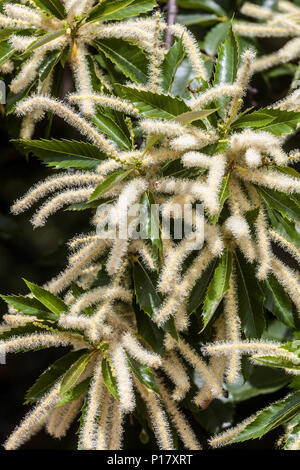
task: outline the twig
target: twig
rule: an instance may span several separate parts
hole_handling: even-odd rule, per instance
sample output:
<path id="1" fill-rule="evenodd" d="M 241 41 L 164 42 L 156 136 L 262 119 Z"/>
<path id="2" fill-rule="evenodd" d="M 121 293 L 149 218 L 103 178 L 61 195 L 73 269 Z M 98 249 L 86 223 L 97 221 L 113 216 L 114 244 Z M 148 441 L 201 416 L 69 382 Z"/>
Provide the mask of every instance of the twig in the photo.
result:
<path id="1" fill-rule="evenodd" d="M 178 10 L 177 5 L 177 1 L 175 0 L 168 0 L 167 11 L 168 11 L 167 18 L 168 29 L 167 29 L 165 45 L 166 43 L 166 49 L 169 49 L 171 46 L 173 37 L 171 32 L 170 27 L 171 26 L 175 24 L 177 12 Z"/>

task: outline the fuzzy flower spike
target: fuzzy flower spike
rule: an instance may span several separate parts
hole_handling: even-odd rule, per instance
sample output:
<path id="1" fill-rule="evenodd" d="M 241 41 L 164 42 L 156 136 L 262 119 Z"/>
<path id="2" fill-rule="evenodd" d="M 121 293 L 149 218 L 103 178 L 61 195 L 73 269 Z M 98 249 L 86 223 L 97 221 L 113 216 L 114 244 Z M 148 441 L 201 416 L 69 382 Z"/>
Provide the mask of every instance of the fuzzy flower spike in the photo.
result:
<path id="1" fill-rule="evenodd" d="M 28 6 L 22 2 L 16 3 L 4 2 L 3 12 L 0 16 L 0 28 L 8 28 L 12 31 L 9 42 L 15 52 L 10 61 L 18 58 L 20 54 L 23 60 L 10 84 L 10 89 L 13 94 L 17 94 L 39 82 L 37 89 L 38 93 L 48 96 L 52 94 L 52 81 L 55 76 L 55 69 L 57 64 L 64 63 L 68 60 L 73 72 L 77 92 L 84 97 L 79 103 L 80 111 L 91 117 L 95 111 L 95 102 L 88 96 L 93 94 L 93 77 L 99 77 L 103 87 L 111 91 L 111 86 L 101 71 L 99 65 L 94 59 L 89 50 L 91 43 L 97 48 L 102 40 L 106 41 L 112 38 L 123 39 L 145 49 L 151 54 L 156 53 L 157 48 L 153 39 L 155 35 L 156 21 L 151 18 L 124 21 L 120 24 L 112 20 L 118 19 L 118 14 L 104 5 L 95 5 L 96 1 L 88 0 L 78 2 L 58 1 L 56 6 L 45 8 L 37 2 L 31 1 Z M 28 139 L 32 137 L 35 122 L 39 119 L 39 113 L 34 113 L 25 119 L 22 128 L 21 136 Z M 137 8 L 130 15 L 138 15 L 152 8 L 156 4 L 151 2 L 145 7 Z M 42 78 L 44 73 L 45 61 L 49 70 L 46 79 Z M 23 30 L 32 30 L 31 36 L 21 34 Z M 48 63 L 49 57 L 53 58 L 50 67 Z M 126 17 L 126 11 L 122 17 Z"/>
<path id="2" fill-rule="evenodd" d="M 241 112 L 243 98 L 253 71 L 254 53 L 248 49 L 242 54 L 234 82 L 208 86 L 187 103 L 178 97 L 163 92 L 163 72 L 160 42 L 164 25 L 158 12 L 154 19 L 128 20 L 119 25 L 85 21 L 79 31 L 100 39 L 100 34 L 138 34 L 146 51 L 152 36 L 155 53 L 149 63 L 147 82 L 141 86 L 130 83 L 119 88 L 121 97 L 88 89 L 88 82 L 79 78 L 80 87 L 68 97 L 71 103 L 80 105 L 80 113 L 74 106 L 41 94 L 30 96 L 16 105 L 16 113 L 22 116 L 50 111 L 71 125 L 89 141 L 78 143 L 88 149 L 89 159 L 83 150 L 73 169 L 52 176 L 29 190 L 25 196 L 14 203 L 12 211 L 16 214 L 40 204 L 32 219 L 34 227 L 43 226 L 49 216 L 64 207 L 93 210 L 92 231 L 76 235 L 69 243 L 70 252 L 66 268 L 43 287 L 27 282 L 30 292 L 27 296 L 3 296 L 10 308 L 0 329 L 0 352 L 14 352 L 45 347 L 63 346 L 71 349 L 37 383 L 41 383 L 55 371 L 56 381 L 37 394 L 37 385 L 27 392 L 27 400 L 35 406 L 6 441 L 6 449 L 16 449 L 44 426 L 51 435 L 61 438 L 80 412 L 79 449 L 115 450 L 122 448 L 123 428 L 132 412 L 145 430 L 151 429 L 160 448 L 171 451 L 177 446 L 174 434 L 187 449 L 200 449 L 200 444 L 185 415 L 185 409 L 207 408 L 213 400 L 226 398 L 227 386 L 241 380 L 242 356 L 262 355 L 285 361 L 287 371 L 296 370 L 300 360 L 296 352 L 278 342 L 261 340 L 267 314 L 265 295 L 274 296 L 279 290 L 289 307 L 283 313 L 293 325 L 292 310 L 300 312 L 300 280 L 298 272 L 284 264 L 274 249 L 275 243 L 298 262 L 300 258 L 298 245 L 290 234 L 295 234 L 300 182 L 298 173 L 287 165 L 292 161 L 283 149 L 283 138 L 249 124 L 254 123 L 255 113 Z M 124 150 L 118 140 L 99 131 L 94 122 L 94 107 L 98 103 L 104 109 L 115 110 L 128 128 L 132 146 Z M 175 25 L 172 29 L 174 35 L 181 38 L 195 77 L 207 78 L 195 40 L 183 27 Z M 211 440 L 212 446 L 224 443 L 247 425 L 249 421 Z M 75 22 L 81 4 L 68 0 L 65 7 Z M 85 45 L 79 41 L 74 51 L 80 51 L 82 68 L 86 57 Z M 67 166 L 72 152 L 70 141 L 64 141 Z M 225 104 L 221 118 L 215 102 Z M 27 150 L 33 148 L 36 142 L 22 142 Z M 273 201 L 282 200 L 287 201 L 278 207 Z M 83 2 L 87 12 L 92 2 Z M 272 297 L 278 309 L 282 303 Z M 283 113 L 274 108 L 269 113 Z M 292 445 L 298 447 L 298 437 Z"/>
<path id="3" fill-rule="evenodd" d="M 240 12 L 249 17 L 260 20 L 260 23 L 238 22 L 234 22 L 234 29 L 239 35 L 248 37 L 285 38 L 289 39 L 282 48 L 271 54 L 262 56 L 257 59 L 253 66 L 253 70 L 256 72 L 262 71 L 277 65 L 289 62 L 300 58 L 300 27 L 299 22 L 300 12 L 300 8 L 296 5 L 288 1 L 279 1 L 277 5 L 277 10 L 259 6 L 248 2 L 244 3 Z"/>

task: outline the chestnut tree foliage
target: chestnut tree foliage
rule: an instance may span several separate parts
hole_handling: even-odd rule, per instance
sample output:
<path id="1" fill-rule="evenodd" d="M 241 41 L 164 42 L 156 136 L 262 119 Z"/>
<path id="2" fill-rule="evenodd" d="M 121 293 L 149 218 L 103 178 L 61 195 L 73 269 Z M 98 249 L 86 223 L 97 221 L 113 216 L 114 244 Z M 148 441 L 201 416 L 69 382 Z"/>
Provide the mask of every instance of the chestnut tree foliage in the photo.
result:
<path id="1" fill-rule="evenodd" d="M 51 170 L 51 176 L 29 188 L 27 193 L 10 205 L 14 216 L 35 206 L 31 221 L 34 228 L 42 227 L 56 211 L 89 211 L 91 226 L 81 227 L 68 243 L 70 252 L 63 271 L 43 285 L 26 280 L 28 295 L 1 294 L 8 307 L 0 326 L 0 352 L 5 354 L 65 346 L 65 353 L 46 369 L 27 392 L 26 403 L 33 406 L 3 445 L 7 449 L 17 449 L 43 428 L 56 439 L 65 436 L 73 421 L 78 421 L 78 449 L 121 450 L 130 414 L 140 426 L 142 443 L 155 436 L 157 447 L 166 450 L 218 447 L 261 437 L 280 426 L 283 436 L 277 444 L 287 450 L 300 450 L 300 272 L 300 175 L 297 170 L 300 152 L 297 147 L 297 132 L 300 122 L 299 62 L 300 56 L 300 1 L 236 2 L 205 0 L 183 0 L 163 2 L 152 0 L 2 0 L 0 18 L 0 70 L 7 87 L 7 100 L 1 109 L 6 120 L 12 116 L 20 122 L 20 136 L 12 142 L 26 157 L 37 158 Z M 240 402 L 269 393 L 266 407 L 238 422 L 231 412 Z M 287 83 L 267 104 L 253 83 L 268 87 L 274 78 L 288 77 Z M 76 132 L 77 139 L 52 138 L 52 123 L 57 116 Z M 175 228 L 186 206 L 190 207 L 191 236 L 176 237 Z M 39 121 L 46 121 L 46 135 L 39 136 Z M 72 75 L 71 92 L 66 93 L 67 71 Z M 204 232 L 202 244 L 197 243 L 197 230 L 201 226 Z M 100 229 L 117 225 L 118 231 L 104 234 Z M 282 390 L 281 400 L 272 400 L 272 393 Z M 138 203 L 138 217 L 130 211 Z M 163 220 L 171 220 L 169 234 Z M 267 40 L 280 37 L 280 44 Z M 197 209 L 199 203 L 203 208 L 203 216 Z"/>

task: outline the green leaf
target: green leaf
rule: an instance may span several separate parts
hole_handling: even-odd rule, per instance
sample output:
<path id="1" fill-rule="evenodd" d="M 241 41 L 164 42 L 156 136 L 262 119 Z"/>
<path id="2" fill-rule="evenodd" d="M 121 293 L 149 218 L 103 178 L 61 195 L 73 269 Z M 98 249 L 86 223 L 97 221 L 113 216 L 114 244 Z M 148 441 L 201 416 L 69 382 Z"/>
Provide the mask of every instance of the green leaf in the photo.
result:
<path id="1" fill-rule="evenodd" d="M 158 293 L 156 289 L 157 281 L 157 275 L 154 273 L 149 273 L 141 263 L 138 260 L 133 266 L 133 272 L 134 288 L 137 301 L 139 306 L 150 318 L 155 317 L 158 313 L 162 304 L 162 299 Z M 178 340 L 178 335 L 175 326 L 173 318 L 172 318 L 162 325 L 162 329 L 170 333 L 174 339 Z"/>
<path id="2" fill-rule="evenodd" d="M 15 94 L 10 91 L 8 93 L 6 99 L 6 113 L 7 115 L 11 114 L 14 110 L 17 103 L 29 95 L 30 91 L 35 88 L 36 85 L 38 81 L 38 78 L 31 83 L 19 92 Z"/>
<path id="3" fill-rule="evenodd" d="M 146 191 L 142 196 L 140 200 L 139 209 L 139 216 L 141 228 L 140 229 L 144 237 L 151 241 L 152 248 L 152 252 L 157 264 L 159 264 L 160 256 L 163 252 L 163 246 L 161 238 L 161 233 L 159 217 L 159 209 L 155 202 L 154 196 L 151 191 Z"/>
<path id="4" fill-rule="evenodd" d="M 296 221 L 300 220 L 300 205 L 296 199 L 294 199 L 292 195 L 288 195 L 284 193 L 274 190 L 260 186 L 258 186 L 257 189 L 261 198 L 262 198 L 266 205 L 272 209 L 281 212 L 282 216 L 288 218 L 293 222 L 295 219 Z"/>
<path id="5" fill-rule="evenodd" d="M 254 224 L 256 221 L 260 211 L 260 207 L 259 206 L 246 212 L 245 213 L 245 217 L 248 224 L 253 232 L 254 234 L 254 227 L 253 229 Z"/>
<path id="6" fill-rule="evenodd" d="M 205 52 L 209 55 L 216 55 L 218 50 L 220 46 L 225 40 L 228 34 L 231 25 L 231 21 L 226 21 L 217 25 L 209 30 L 204 39 L 204 45 L 203 45 Z"/>
<path id="7" fill-rule="evenodd" d="M 222 7 L 216 2 L 212 0 L 178 0 L 178 6 L 185 9 L 198 9 L 209 12 L 214 13 L 221 16 L 226 16 L 226 13 Z"/>
<path id="8" fill-rule="evenodd" d="M 236 119 L 232 124 L 231 126 L 233 129 L 238 128 L 260 128 L 264 127 L 274 121 L 275 117 L 262 111 L 263 110 L 259 110 L 252 113 L 244 114 Z"/>
<path id="9" fill-rule="evenodd" d="M 230 395 L 229 396 L 230 401 L 235 402 L 241 402 L 257 396 L 273 393 L 287 385 L 289 383 L 290 379 L 284 371 L 262 366 L 254 367 L 252 366 L 253 369 L 249 376 L 244 383 L 237 382 L 233 384 L 226 384 L 226 387 Z"/>
<path id="10" fill-rule="evenodd" d="M 64 49 L 62 50 L 47 51 L 41 64 L 38 69 L 38 72 L 40 80 L 43 81 L 51 74 L 54 68 L 59 61 L 64 51 Z"/>
<path id="11" fill-rule="evenodd" d="M 215 24 L 218 20 L 218 16 L 214 14 L 204 14 L 188 13 L 184 13 L 182 14 L 178 14 L 176 18 L 176 21 L 184 25 L 193 25 L 195 24 L 200 25 L 204 27 L 209 26 Z"/>
<path id="12" fill-rule="evenodd" d="M 65 373 L 61 383 L 60 390 L 59 394 L 63 394 L 70 390 L 76 383 L 79 378 L 84 371 L 91 358 L 93 354 L 94 353 L 84 353 L 79 357 Z"/>
<path id="13" fill-rule="evenodd" d="M 90 197 L 89 202 L 91 202 L 98 198 L 107 191 L 115 185 L 119 183 L 129 175 L 132 171 L 131 169 L 129 170 L 119 170 L 112 173 L 101 183 L 97 186 Z"/>
<path id="14" fill-rule="evenodd" d="M 277 280 L 273 274 L 270 274 L 265 282 L 266 287 L 265 292 L 266 299 L 265 300 L 265 308 L 271 312 L 281 321 L 289 327 L 294 328 L 293 310 L 292 303 L 289 297 L 286 293 L 284 289 L 281 285 Z"/>
<path id="15" fill-rule="evenodd" d="M 300 234 L 297 229 L 295 223 L 292 221 L 288 220 L 280 215 L 280 213 L 274 211 L 267 205 L 267 212 L 272 225 L 278 233 L 284 237 L 288 241 L 300 249 Z"/>
<path id="16" fill-rule="evenodd" d="M 147 74 L 147 70 L 148 60 L 146 54 L 137 45 L 133 45 L 126 41 L 122 41 L 111 38 L 108 40 L 102 40 L 96 43 L 98 48 L 111 62 L 115 64 L 120 71 L 128 78 L 134 82 L 144 84 L 148 81 Z"/>
<path id="17" fill-rule="evenodd" d="M 65 208 L 66 211 L 81 211 L 89 209 L 94 209 L 103 204 L 109 204 L 115 201 L 115 199 L 108 199 L 102 198 L 104 199 L 99 199 L 88 203 L 82 202 L 84 203 L 74 203 Z"/>
<path id="18" fill-rule="evenodd" d="M 246 262 L 244 258 L 235 252 L 236 277 L 237 279 L 237 289 L 238 295 L 239 313 L 241 321 L 242 330 L 247 338 L 259 338 L 262 334 L 265 328 L 265 319 L 263 305 L 264 307 L 264 295 L 255 275 L 255 269 L 251 264 Z"/>
<path id="19" fill-rule="evenodd" d="M 81 356 L 87 351 L 83 349 L 75 351 L 71 351 L 56 361 L 48 367 L 48 369 L 44 371 L 30 389 L 26 393 L 26 403 L 31 403 L 35 402 L 48 392 L 57 381 L 71 366 Z"/>
<path id="20" fill-rule="evenodd" d="M 32 322 L 30 322 L 25 325 L 14 328 L 12 328 L 7 331 L 3 331 L 0 335 L 0 340 L 8 340 L 14 337 L 21 337 L 25 335 L 33 334 L 39 332 L 41 332 L 41 328 L 36 324 L 32 324 Z M 29 350 L 40 349 L 38 348 L 25 348 L 21 347 L 20 349 L 16 351 L 16 352 L 24 350 Z"/>
<path id="21" fill-rule="evenodd" d="M 214 225 L 218 222 L 221 213 L 224 206 L 225 201 L 227 200 L 230 195 L 229 183 L 230 179 L 230 173 L 224 177 L 223 178 L 221 186 L 219 193 L 219 204 L 220 208 L 217 214 L 214 215 L 209 218 L 211 223 Z"/>
<path id="22" fill-rule="evenodd" d="M 40 47 L 52 41 L 65 34 L 65 29 L 61 29 L 59 30 L 55 30 L 54 32 L 48 33 L 40 37 L 36 40 L 31 43 L 24 52 L 23 54 L 28 54 L 26 53 L 31 52 L 39 47 Z"/>
<path id="23" fill-rule="evenodd" d="M 170 93 L 174 81 L 175 75 L 179 66 L 184 58 L 185 54 L 185 51 L 181 37 L 179 40 L 175 41 L 173 45 L 170 48 L 165 56 L 161 66 L 162 73 L 161 74 L 161 85 L 163 89 L 166 93 Z"/>
<path id="24" fill-rule="evenodd" d="M 283 111 L 278 109 L 260 108 L 262 109 L 249 113 L 237 118 L 232 124 L 231 128 L 243 128 L 247 127 L 254 128 L 258 128 L 261 130 L 269 132 L 277 136 L 284 134 L 290 133 L 296 130 L 297 126 L 300 121 L 300 113 L 292 111 Z"/>
<path id="25" fill-rule="evenodd" d="M 236 77 L 236 74 L 238 62 L 238 47 L 236 38 L 230 26 L 226 40 L 222 44 L 219 51 L 215 71 L 213 86 L 220 85 L 229 84 L 233 83 Z M 226 109 L 230 99 L 226 97 L 222 97 L 215 101 L 218 108 L 218 112 L 221 118 L 225 119 L 226 113 Z"/>
<path id="26" fill-rule="evenodd" d="M 112 369 L 110 363 L 108 359 L 104 357 L 102 360 L 101 366 L 103 379 L 106 386 L 115 399 L 119 400 L 117 382 L 115 377 L 113 374 Z"/>
<path id="27" fill-rule="evenodd" d="M 160 328 L 151 319 L 144 311 L 140 309 L 136 302 L 134 302 L 134 308 L 137 327 L 138 336 L 147 343 L 148 343 L 155 353 L 159 354 L 163 354 L 164 348 L 164 343 L 163 345 L 164 337 L 164 331 Z"/>
<path id="28" fill-rule="evenodd" d="M 65 8 L 63 4 L 60 0 L 33 0 L 36 5 L 44 11 L 53 15 L 60 19 L 62 19 L 66 17 L 66 13 Z"/>
<path id="29" fill-rule="evenodd" d="M 126 352 L 128 363 L 131 370 L 137 379 L 148 388 L 152 390 L 159 395 L 159 389 L 153 373 L 150 367 L 146 366 L 135 359 Z"/>
<path id="30" fill-rule="evenodd" d="M 48 140 L 43 139 L 37 140 L 23 140 L 19 139 L 13 141 L 16 145 L 24 150 L 28 154 L 31 152 L 45 163 L 48 167 L 65 168 L 95 169 L 99 165 L 100 161 L 106 158 L 106 155 L 100 151 L 98 147 L 90 143 L 72 140 L 58 140 L 54 139 Z"/>
<path id="31" fill-rule="evenodd" d="M 40 301 L 34 298 L 27 297 L 19 295 L 11 295 L 7 296 L 3 295 L 0 295 L 1 298 L 14 308 L 24 315 L 30 315 L 35 316 L 41 319 L 53 320 L 57 320 L 57 315 L 52 314 Z"/>
<path id="32" fill-rule="evenodd" d="M 96 21 L 121 20 L 125 18 L 137 16 L 143 13 L 145 13 L 151 10 L 157 6 L 156 2 L 153 0 L 123 0 L 109 1 L 100 2 L 100 3 L 93 8 L 87 18 L 87 22 Z"/>
<path id="33" fill-rule="evenodd" d="M 215 270 L 212 278 L 209 284 L 205 298 L 204 303 L 202 314 L 203 324 L 202 332 L 204 330 L 211 319 L 224 296 L 227 291 L 228 291 L 232 268 L 232 255 L 231 250 L 227 249 L 220 260 Z"/>
<path id="34" fill-rule="evenodd" d="M 57 402 L 56 407 L 59 407 L 76 400 L 80 398 L 81 396 L 87 392 L 90 385 L 91 380 L 91 376 L 73 387 L 72 389 L 65 393 L 58 403 Z"/>
<path id="35" fill-rule="evenodd" d="M 98 128 L 101 131 L 118 145 L 119 148 L 123 150 L 127 150 L 131 149 L 131 143 L 128 137 L 124 132 L 124 130 L 120 127 L 119 123 L 110 116 L 106 115 L 102 112 L 103 107 L 99 113 L 99 111 L 93 116 L 92 121 Z"/>
<path id="36" fill-rule="evenodd" d="M 187 313 L 190 314 L 197 310 L 198 307 L 203 303 L 206 291 L 210 282 L 216 267 L 216 260 L 214 260 L 208 267 L 204 272 L 202 276 L 197 280 L 192 290 L 188 299 L 187 308 Z"/>
<path id="37" fill-rule="evenodd" d="M 9 42 L 4 42 L 4 41 L 0 43 L 0 65 L 1 65 L 13 55 L 15 51 Z"/>
<path id="38" fill-rule="evenodd" d="M 300 391 L 286 397 L 284 400 L 278 401 L 272 404 L 266 409 L 259 412 L 255 419 L 244 428 L 235 438 L 230 441 L 231 443 L 238 442 L 242 442 L 251 439 L 260 438 L 268 432 L 285 423 L 298 414 L 300 410 Z"/>
<path id="39" fill-rule="evenodd" d="M 120 95 L 132 102 L 135 106 L 145 117 L 154 118 L 160 118 L 171 119 L 174 117 L 187 112 L 190 110 L 183 100 L 166 95 L 136 89 L 118 84 L 115 86 Z"/>
<path id="40" fill-rule="evenodd" d="M 58 315 L 64 312 L 68 311 L 68 306 L 64 302 L 64 301 L 55 295 L 39 286 L 24 279 L 25 282 L 28 287 L 36 299 L 37 299 L 46 307 L 52 312 Z"/>
<path id="41" fill-rule="evenodd" d="M 223 400 L 214 399 L 210 404 L 205 410 L 201 409 L 190 399 L 185 398 L 182 403 L 184 407 L 188 409 L 192 414 L 193 418 L 201 425 L 201 428 L 203 428 L 211 434 L 218 433 L 222 431 L 224 427 L 233 424 L 234 410 L 233 404 L 227 401 Z"/>
<path id="42" fill-rule="evenodd" d="M 283 356 L 252 356 L 252 359 L 261 363 L 266 366 L 270 367 L 279 368 L 291 369 L 296 370 L 300 370 L 300 364 L 297 365 L 290 360 Z"/>

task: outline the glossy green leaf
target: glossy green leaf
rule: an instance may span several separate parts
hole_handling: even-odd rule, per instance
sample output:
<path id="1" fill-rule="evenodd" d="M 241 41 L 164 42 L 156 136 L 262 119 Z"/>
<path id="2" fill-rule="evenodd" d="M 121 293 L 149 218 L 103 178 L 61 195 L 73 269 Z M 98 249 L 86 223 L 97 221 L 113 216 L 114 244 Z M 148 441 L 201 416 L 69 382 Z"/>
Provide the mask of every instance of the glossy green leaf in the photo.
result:
<path id="1" fill-rule="evenodd" d="M 30 290 L 34 296 L 38 300 L 53 313 L 58 315 L 64 312 L 68 311 L 68 306 L 64 302 L 64 301 L 55 295 L 41 287 L 35 284 L 28 281 L 24 280 L 27 286 Z"/>
<path id="2" fill-rule="evenodd" d="M 178 0 L 178 4 L 180 8 L 187 9 L 197 9 L 210 12 L 222 16 L 226 16 L 226 13 L 222 7 L 216 2 L 212 0 Z"/>
<path id="3" fill-rule="evenodd" d="M 213 85 L 220 85 L 229 84 L 233 83 L 236 77 L 236 74 L 238 62 L 238 47 L 235 35 L 232 30 L 230 26 L 227 36 L 225 40 L 220 47 L 216 64 Z M 226 114 L 226 109 L 230 99 L 226 97 L 222 97 L 215 101 L 217 106 L 220 117 L 224 119 Z"/>
<path id="4" fill-rule="evenodd" d="M 51 14 L 55 16 L 60 19 L 61 19 L 65 18 L 66 14 L 65 8 L 63 4 L 60 0 L 33 0 L 34 2 L 38 7 L 46 12 Z"/>
<path id="5" fill-rule="evenodd" d="M 219 193 L 219 205 L 220 209 L 219 209 L 218 213 L 213 216 L 210 217 L 210 221 L 214 226 L 218 221 L 223 208 L 226 201 L 230 195 L 229 183 L 230 181 L 230 173 L 224 177 L 223 178 Z"/>
<path id="6" fill-rule="evenodd" d="M 69 370 L 73 363 L 77 361 L 79 357 L 83 355 L 87 351 L 83 348 L 82 350 L 72 351 L 68 353 L 56 361 L 47 368 L 40 376 L 30 389 L 26 392 L 26 403 L 32 403 L 38 400 L 48 392 L 57 381 L 65 372 Z"/>
<path id="7" fill-rule="evenodd" d="M 4 295 L 0 295 L 1 298 L 9 305 L 17 310 L 24 315 L 30 315 L 35 316 L 41 319 L 53 320 L 57 320 L 57 315 L 53 314 L 47 309 L 45 307 L 40 301 L 35 298 L 32 298 L 19 295 L 10 295 L 6 296 Z"/>
<path id="8" fill-rule="evenodd" d="M 296 370 L 300 370 L 300 363 L 296 364 L 292 361 L 284 356 L 255 356 L 252 356 L 252 360 L 253 359 L 266 366 L 271 367 L 278 368 L 282 368 Z"/>
<path id="9" fill-rule="evenodd" d="M 56 405 L 56 407 L 59 407 L 76 400 L 80 398 L 81 396 L 87 392 L 90 385 L 91 380 L 91 376 L 76 385 L 70 390 L 63 395 L 63 396 Z"/>
<path id="10" fill-rule="evenodd" d="M 204 48 L 205 52 L 209 55 L 216 55 L 222 42 L 224 42 L 228 34 L 231 25 L 231 21 L 226 21 L 220 23 L 214 27 L 209 30 L 204 39 Z"/>
<path id="11" fill-rule="evenodd" d="M 237 118 L 232 124 L 231 128 L 244 128 L 248 127 L 255 128 L 259 128 L 260 130 L 269 132 L 277 136 L 295 131 L 300 120 L 300 113 L 291 111 L 284 111 L 277 109 L 262 108 L 258 110 L 251 113 L 249 113 Z"/>
<path id="12" fill-rule="evenodd" d="M 231 442 L 242 442 L 251 439 L 260 438 L 268 432 L 291 419 L 299 413 L 300 409 L 300 390 L 282 400 L 278 401 L 272 404 L 267 408 L 258 413 L 255 419 L 244 428 Z"/>
<path id="13" fill-rule="evenodd" d="M 281 212 L 282 216 L 287 218 L 292 221 L 300 221 L 300 205 L 297 199 L 293 198 L 293 195 L 290 195 L 274 190 L 260 186 L 257 189 L 261 198 L 262 198 L 266 205 L 272 209 Z"/>
<path id="14" fill-rule="evenodd" d="M 128 137 L 117 121 L 111 116 L 106 115 L 101 111 L 96 112 L 91 121 L 97 126 L 97 128 L 101 131 L 109 138 L 115 142 L 120 149 L 125 150 L 131 150 L 131 143 Z"/>
<path id="15" fill-rule="evenodd" d="M 187 13 L 177 14 L 176 20 L 177 22 L 187 26 L 192 25 L 196 25 L 206 27 L 215 24 L 218 20 L 218 16 L 214 14 L 205 14 Z"/>
<path id="16" fill-rule="evenodd" d="M 204 272 L 201 277 L 197 280 L 192 290 L 188 299 L 187 306 L 187 313 L 190 314 L 197 310 L 198 307 L 203 303 L 206 292 L 211 279 L 216 267 L 216 260 L 214 260 L 208 267 Z"/>
<path id="17" fill-rule="evenodd" d="M 64 49 L 63 50 L 59 50 L 49 51 L 46 53 L 42 62 L 38 69 L 38 72 L 40 80 L 43 81 L 51 74 L 54 68 L 59 61 L 63 53 Z"/>
<path id="18" fill-rule="evenodd" d="M 279 233 L 283 237 L 289 242 L 290 242 L 298 248 L 300 249 L 300 234 L 297 229 L 294 221 L 291 221 L 285 218 L 279 213 L 274 211 L 267 205 L 267 212 L 272 225 L 278 234 Z"/>
<path id="19" fill-rule="evenodd" d="M 124 41 L 116 40 L 111 38 L 108 40 L 102 40 L 96 43 L 99 51 L 103 52 L 108 59 L 110 59 L 125 76 L 134 82 L 144 84 L 148 81 L 147 74 L 148 59 L 144 52 L 137 46 Z"/>
<path id="20" fill-rule="evenodd" d="M 265 367 L 261 365 L 261 366 L 254 367 L 248 378 L 242 384 L 238 381 L 233 384 L 226 384 L 226 387 L 230 395 L 229 396 L 230 401 L 235 402 L 241 402 L 257 396 L 273 393 L 287 385 L 290 381 L 290 377 L 284 371 L 268 367 Z"/>
<path id="21" fill-rule="evenodd" d="M 54 167 L 58 169 L 63 168 L 67 168 L 94 169 L 99 165 L 100 161 L 106 158 L 106 155 L 100 151 L 98 147 L 90 143 L 72 140 L 67 140 L 63 139 L 59 140 L 54 139 L 48 140 L 43 139 L 37 140 L 20 140 L 12 140 L 16 145 L 24 150 L 28 154 L 31 152 L 45 163 L 48 167 Z"/>
<path id="22" fill-rule="evenodd" d="M 143 235 L 146 239 L 150 240 L 152 248 L 152 252 L 157 264 L 159 264 L 160 258 L 163 252 L 163 246 L 161 238 L 161 232 L 159 216 L 159 210 L 158 206 L 155 202 L 154 196 L 151 191 L 146 191 L 142 196 L 140 200 L 139 211 L 140 229 Z"/>
<path id="23" fill-rule="evenodd" d="M 0 42 L 0 65 L 1 65 L 6 61 L 14 54 L 15 50 L 9 43 L 10 42 Z"/>
<path id="24" fill-rule="evenodd" d="M 94 191 L 90 197 L 89 202 L 93 201 L 97 199 L 107 191 L 115 185 L 119 183 L 124 179 L 130 174 L 132 170 L 120 170 L 112 173 L 101 183 L 96 187 Z"/>
<path id="25" fill-rule="evenodd" d="M 166 93 L 170 93 L 174 81 L 175 75 L 177 71 L 179 66 L 184 58 L 185 54 L 184 45 L 183 47 L 182 39 L 179 39 L 172 45 L 165 56 L 161 67 L 162 71 L 161 76 L 161 85 L 163 89 Z"/>
<path id="26" fill-rule="evenodd" d="M 139 308 L 139 307 L 135 301 L 134 308 L 137 328 L 138 336 L 144 341 L 158 354 L 162 354 L 164 350 L 164 342 L 163 344 L 165 334 L 162 328 L 159 328 L 143 310 Z"/>
<path id="27" fill-rule="evenodd" d="M 235 253 L 235 260 L 236 272 L 239 314 L 241 321 L 242 330 L 247 338 L 259 338 L 262 334 L 265 328 L 264 303 L 264 295 L 260 285 L 257 280 L 255 273 L 255 269 L 251 264 L 246 262 L 243 256 Z"/>
<path id="28" fill-rule="evenodd" d="M 148 272 L 144 266 L 138 261 L 133 265 L 133 272 L 134 288 L 137 301 L 140 308 L 151 318 L 155 318 L 159 311 L 162 304 L 162 299 L 158 293 L 156 289 L 157 281 L 157 275 L 153 272 Z M 178 333 L 177 333 L 173 318 L 172 318 L 162 325 L 162 329 L 170 333 L 174 339 L 178 340 Z"/>
<path id="29" fill-rule="evenodd" d="M 115 201 L 115 199 L 108 199 L 102 198 L 104 199 L 98 199 L 94 201 L 85 203 L 86 202 L 80 203 L 74 203 L 70 205 L 65 208 L 66 211 L 81 211 L 89 209 L 94 209 L 98 207 L 103 204 L 109 204 Z"/>
<path id="30" fill-rule="evenodd" d="M 150 367 L 146 366 L 135 359 L 126 352 L 128 364 L 135 377 L 144 385 L 148 388 L 152 390 L 156 393 L 159 394 L 159 389 L 153 373 Z"/>
<path id="31" fill-rule="evenodd" d="M 47 44 L 52 41 L 65 34 L 65 29 L 62 29 L 58 30 L 53 31 L 55 32 L 48 33 L 40 37 L 31 43 L 28 47 L 23 54 L 34 51 L 36 49 Z"/>
<path id="32" fill-rule="evenodd" d="M 121 96 L 127 99 L 134 104 L 139 111 L 146 117 L 153 118 L 160 118 L 171 119 L 190 110 L 183 100 L 166 95 L 153 93 L 149 91 L 140 90 L 118 84 L 116 87 Z"/>
<path id="33" fill-rule="evenodd" d="M 92 9 L 87 19 L 87 22 L 94 21 L 123 20 L 121 19 L 137 16 L 143 13 L 145 13 L 155 8 L 156 4 L 155 0 L 120 0 L 110 1 L 106 0 L 106 1 L 101 2 Z"/>
<path id="34" fill-rule="evenodd" d="M 270 274 L 265 282 L 266 289 L 265 290 L 265 308 L 271 312 L 281 321 L 288 326 L 292 328 L 294 327 L 293 310 L 292 303 L 289 297 L 286 293 L 284 289 L 273 274 Z"/>
<path id="35" fill-rule="evenodd" d="M 9 340 L 10 338 L 17 337 L 21 337 L 25 335 L 37 333 L 37 332 L 41 332 L 41 328 L 36 324 L 30 322 L 25 325 L 16 327 L 0 333 L 0 340 Z M 21 351 L 25 349 L 22 347 L 17 351 Z M 28 350 L 33 349 L 33 350 L 36 348 L 32 347 L 34 348 L 28 348 Z"/>
<path id="36" fill-rule="evenodd" d="M 115 377 L 113 374 L 111 366 L 107 358 L 103 357 L 101 365 L 102 373 L 103 380 L 106 386 L 115 399 L 119 400 L 117 382 Z"/>
<path id="37" fill-rule="evenodd" d="M 60 388 L 60 394 L 63 394 L 70 390 L 76 383 L 79 378 L 84 371 L 90 360 L 93 354 L 94 353 L 84 353 L 76 360 L 66 372 L 63 377 Z"/>
<path id="38" fill-rule="evenodd" d="M 202 312 L 203 326 L 202 331 L 205 329 L 211 319 L 224 296 L 229 288 L 229 283 L 231 275 L 232 267 L 232 256 L 231 251 L 227 249 L 220 260 L 215 270 L 212 278 L 209 284 L 205 298 Z"/>

